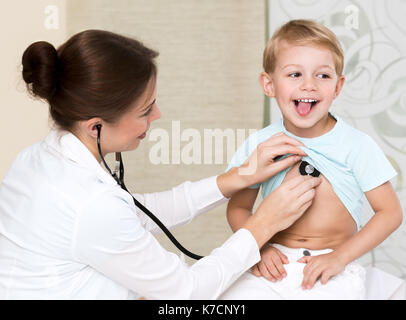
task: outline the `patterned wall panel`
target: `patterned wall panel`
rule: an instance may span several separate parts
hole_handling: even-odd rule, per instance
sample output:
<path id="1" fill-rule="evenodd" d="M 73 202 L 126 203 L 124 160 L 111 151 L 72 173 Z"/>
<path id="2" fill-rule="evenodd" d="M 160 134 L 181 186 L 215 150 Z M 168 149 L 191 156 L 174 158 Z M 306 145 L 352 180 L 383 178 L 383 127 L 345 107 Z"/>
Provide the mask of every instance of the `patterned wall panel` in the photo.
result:
<path id="1" fill-rule="evenodd" d="M 406 0 L 360 0 L 356 1 L 340 0 L 268 0 L 268 8 L 269 34 L 272 35 L 276 28 L 289 20 L 301 18 L 317 20 L 331 29 L 338 37 L 345 52 L 345 70 L 346 81 L 342 93 L 335 101 L 331 110 L 353 126 L 369 134 L 381 147 L 399 174 L 391 181 L 401 201 L 404 212 L 406 205 L 405 175 L 406 171 L 406 19 Z M 360 259 L 365 266 L 373 265 L 402 278 L 406 278 L 406 228 L 404 224 L 378 247 Z M 280 113 L 275 102 L 271 101 L 271 122 L 279 119 Z M 363 224 L 372 216 L 373 212 L 367 201 L 365 201 Z"/>

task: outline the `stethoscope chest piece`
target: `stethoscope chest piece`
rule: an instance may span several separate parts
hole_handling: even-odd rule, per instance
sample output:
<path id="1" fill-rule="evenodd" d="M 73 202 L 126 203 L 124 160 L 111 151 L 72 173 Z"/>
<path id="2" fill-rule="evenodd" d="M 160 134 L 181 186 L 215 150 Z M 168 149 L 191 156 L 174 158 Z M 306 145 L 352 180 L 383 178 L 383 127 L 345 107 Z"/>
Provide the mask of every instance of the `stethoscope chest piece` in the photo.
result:
<path id="1" fill-rule="evenodd" d="M 312 165 L 305 161 L 302 161 L 299 167 L 299 171 L 301 175 L 305 176 L 306 175 L 310 175 L 314 177 L 318 177 L 320 174 L 320 172 L 312 166 Z"/>

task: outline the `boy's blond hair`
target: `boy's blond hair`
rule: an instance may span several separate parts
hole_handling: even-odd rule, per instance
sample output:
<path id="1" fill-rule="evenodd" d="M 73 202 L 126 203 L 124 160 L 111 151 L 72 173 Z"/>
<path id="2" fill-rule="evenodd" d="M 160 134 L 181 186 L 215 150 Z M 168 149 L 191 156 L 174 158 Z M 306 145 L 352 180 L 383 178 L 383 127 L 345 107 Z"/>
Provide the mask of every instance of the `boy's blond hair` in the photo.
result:
<path id="1" fill-rule="evenodd" d="M 265 72 L 272 73 L 275 69 L 279 45 L 282 40 L 286 41 L 290 44 L 301 45 L 307 46 L 308 45 L 320 46 L 328 49 L 332 52 L 335 62 L 335 68 L 338 76 L 342 75 L 344 64 L 344 57 L 342 48 L 335 34 L 323 25 L 312 20 L 292 20 L 277 29 L 272 37 L 268 42 L 263 55 L 263 67 Z"/>

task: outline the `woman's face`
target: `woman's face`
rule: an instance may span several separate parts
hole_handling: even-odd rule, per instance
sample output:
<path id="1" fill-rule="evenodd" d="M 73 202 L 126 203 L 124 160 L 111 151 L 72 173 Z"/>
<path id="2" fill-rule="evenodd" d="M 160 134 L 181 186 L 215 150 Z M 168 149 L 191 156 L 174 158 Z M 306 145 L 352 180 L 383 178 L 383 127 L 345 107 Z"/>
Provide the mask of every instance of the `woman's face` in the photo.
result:
<path id="1" fill-rule="evenodd" d="M 144 139 L 152 121 L 159 119 L 161 115 L 156 103 L 156 82 L 155 79 L 150 81 L 143 95 L 136 101 L 135 101 L 133 106 L 114 123 L 104 123 L 102 127 L 101 139 L 102 151 L 104 155 L 111 152 L 120 152 L 133 150 L 137 148 L 143 138 Z"/>

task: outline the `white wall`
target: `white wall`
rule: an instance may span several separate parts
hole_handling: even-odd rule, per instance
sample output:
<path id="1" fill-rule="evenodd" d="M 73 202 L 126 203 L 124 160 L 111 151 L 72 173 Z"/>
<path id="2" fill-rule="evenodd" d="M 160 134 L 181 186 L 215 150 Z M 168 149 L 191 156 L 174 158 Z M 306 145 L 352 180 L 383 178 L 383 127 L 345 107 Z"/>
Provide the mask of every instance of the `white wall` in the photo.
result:
<path id="1" fill-rule="evenodd" d="M 56 46 L 66 39 L 65 18 L 65 0 L 55 0 L 51 1 L 41 0 L 2 0 L 0 7 L 0 38 L 2 42 L 2 47 L 0 55 L 0 94 L 1 98 L 0 109 L 0 144 L 1 148 L 0 165 L 0 181 L 2 180 L 8 168 L 18 153 L 24 148 L 41 139 L 48 131 L 48 106 L 44 103 L 30 99 L 26 92 L 25 85 L 21 73 L 21 58 L 26 47 L 33 42 L 41 40 L 49 41 Z M 47 7 L 49 11 L 45 12 Z"/>

